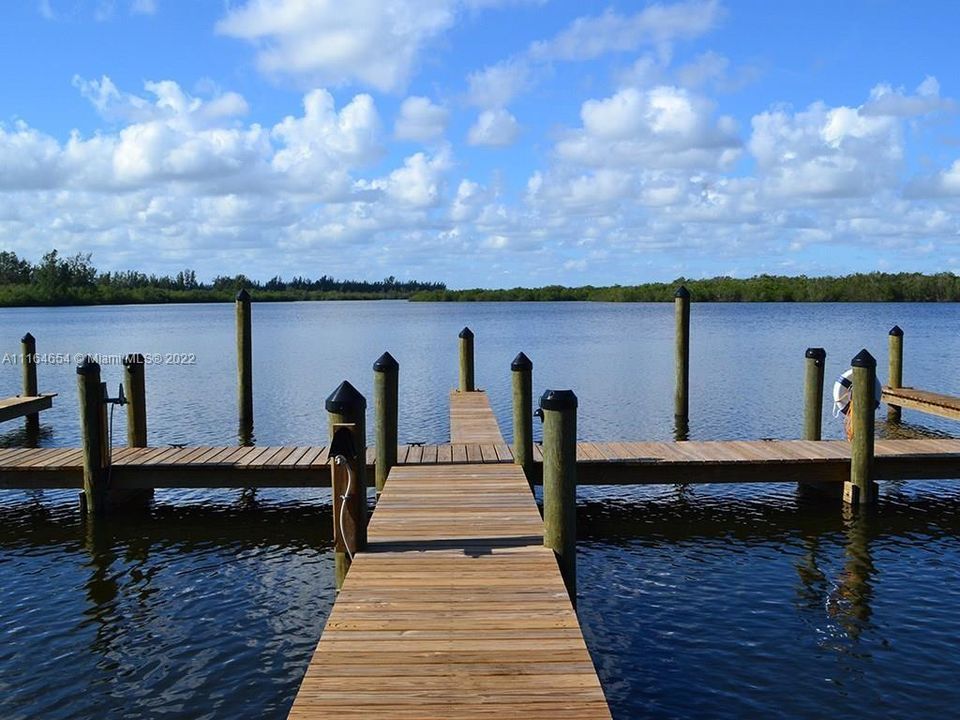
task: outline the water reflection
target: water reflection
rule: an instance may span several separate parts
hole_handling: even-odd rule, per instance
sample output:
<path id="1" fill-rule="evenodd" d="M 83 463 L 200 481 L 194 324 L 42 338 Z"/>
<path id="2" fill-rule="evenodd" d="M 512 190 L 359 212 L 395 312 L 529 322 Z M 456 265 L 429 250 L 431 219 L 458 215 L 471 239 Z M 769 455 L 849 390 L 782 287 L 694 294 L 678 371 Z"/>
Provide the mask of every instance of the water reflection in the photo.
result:
<path id="1" fill-rule="evenodd" d="M 11 425 L 0 432 L 0 448 L 9 448 L 20 447 L 33 448 L 50 445 L 54 437 L 54 430 L 50 425 L 42 424 L 36 426 L 25 422 L 17 426 Z"/>

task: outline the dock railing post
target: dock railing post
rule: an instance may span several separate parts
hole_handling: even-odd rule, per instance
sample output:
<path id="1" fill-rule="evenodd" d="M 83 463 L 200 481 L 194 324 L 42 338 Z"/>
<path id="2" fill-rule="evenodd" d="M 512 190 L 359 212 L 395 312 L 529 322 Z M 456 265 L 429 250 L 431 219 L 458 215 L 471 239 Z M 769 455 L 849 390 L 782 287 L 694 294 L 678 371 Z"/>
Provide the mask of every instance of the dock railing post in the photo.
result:
<path id="1" fill-rule="evenodd" d="M 111 451 L 108 440 L 105 386 L 101 382 L 100 365 L 88 356 L 77 367 L 83 458 L 83 491 L 81 495 L 81 510 L 94 517 L 101 515 L 107 510 L 109 472 Z"/>
<path id="2" fill-rule="evenodd" d="M 366 459 L 366 399 L 347 381 L 343 381 L 326 400 L 325 406 L 328 413 L 330 439 L 328 457 L 334 464 L 331 468 L 335 539 L 340 537 L 341 501 L 345 500 L 344 525 L 346 545 L 339 540 L 335 552 L 335 573 L 337 590 L 341 588 L 351 563 L 351 555 L 366 549 L 367 542 Z M 337 463 L 336 458 L 340 454 L 346 462 Z M 347 529 L 347 517 L 352 529 Z"/>
<path id="3" fill-rule="evenodd" d="M 247 289 L 241 289 L 236 296 L 236 333 L 238 384 L 238 407 L 239 433 L 241 440 L 241 444 L 250 444 L 253 426 L 252 360 L 252 334 L 251 311 L 251 297 Z"/>
<path id="4" fill-rule="evenodd" d="M 373 363 L 374 379 L 375 428 L 375 443 L 376 451 L 375 474 L 377 497 L 383 491 L 390 469 L 397 463 L 398 431 L 398 386 L 399 364 L 389 352 L 385 352 Z"/>
<path id="5" fill-rule="evenodd" d="M 690 292 L 682 285 L 675 293 L 675 406 L 675 419 L 678 435 L 683 437 L 686 433 L 679 430 L 689 428 L 689 352 L 690 328 Z"/>
<path id="6" fill-rule="evenodd" d="M 822 422 L 823 400 L 824 372 L 826 354 L 824 348 L 808 348 L 805 353 L 805 379 L 803 440 L 822 440 Z"/>
<path id="7" fill-rule="evenodd" d="M 876 359 L 864 348 L 851 361 L 852 370 L 853 396 L 850 411 L 853 415 L 852 426 L 850 480 L 844 485 L 844 502 L 853 505 L 867 505 L 876 501 L 877 487 L 873 479 L 874 464 Z"/>
<path id="8" fill-rule="evenodd" d="M 145 384 L 145 363 L 143 354 L 128 354 L 123 358 L 124 374 L 124 387 L 127 404 L 127 443 L 129 447 L 142 448 L 147 446 L 147 426 Z"/>
<path id="9" fill-rule="evenodd" d="M 459 334 L 459 388 L 460 392 L 471 392 L 475 391 L 474 365 L 474 334 L 467 326 Z"/>
<path id="10" fill-rule="evenodd" d="M 533 448 L 532 361 L 521 351 L 511 363 L 513 419 L 513 453 L 514 463 L 521 466 L 529 482 L 533 482 Z"/>
<path id="11" fill-rule="evenodd" d="M 902 388 L 903 346 L 903 330 L 896 324 L 889 332 L 888 340 L 889 346 L 888 386 L 892 388 Z M 888 403 L 887 420 L 892 423 L 900 423 L 902 411 L 900 406 L 893 405 Z"/>
<path id="12" fill-rule="evenodd" d="M 23 396 L 34 397 L 38 395 L 38 388 L 36 358 L 36 342 L 34 336 L 28 332 L 21 338 L 22 392 Z M 36 436 L 39 431 L 39 413 L 32 413 L 25 416 L 25 423 L 27 436 Z"/>
<path id="13" fill-rule="evenodd" d="M 576 494 L 577 486 L 576 453 L 577 430 L 576 425 L 578 401 L 577 397 L 572 390 L 546 390 L 539 400 L 543 418 L 543 495 L 544 545 L 551 548 L 554 552 L 572 604 L 576 607 Z"/>

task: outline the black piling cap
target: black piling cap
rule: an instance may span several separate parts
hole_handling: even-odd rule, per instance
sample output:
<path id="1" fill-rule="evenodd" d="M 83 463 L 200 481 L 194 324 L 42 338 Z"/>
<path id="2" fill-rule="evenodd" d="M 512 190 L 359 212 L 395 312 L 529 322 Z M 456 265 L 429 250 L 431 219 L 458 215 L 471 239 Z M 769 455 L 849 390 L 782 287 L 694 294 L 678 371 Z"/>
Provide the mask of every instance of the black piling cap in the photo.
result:
<path id="1" fill-rule="evenodd" d="M 399 369 L 399 364 L 389 352 L 385 352 L 373 363 L 373 370 L 376 372 L 385 372 Z"/>
<path id="2" fill-rule="evenodd" d="M 675 298 L 679 298 L 688 299 L 690 298 L 690 293 L 685 286 L 680 286 L 675 293 Z"/>
<path id="3" fill-rule="evenodd" d="M 464 327 L 462 331 L 459 333 L 458 337 L 462 339 L 470 339 L 474 338 L 474 334 L 468 327 Z"/>
<path id="4" fill-rule="evenodd" d="M 805 357 L 809 359 L 814 359 L 820 361 L 824 361 L 826 356 L 825 348 L 807 348 L 805 352 Z"/>
<path id="5" fill-rule="evenodd" d="M 236 300 L 239 302 L 250 302 L 251 297 L 248 291 L 244 288 L 239 291 L 236 296 Z"/>
<path id="6" fill-rule="evenodd" d="M 327 412 L 342 415 L 347 414 L 351 411 L 362 411 L 366 409 L 366 399 L 345 379 L 326 400 L 325 405 Z"/>
<path id="7" fill-rule="evenodd" d="M 21 339 L 22 344 L 23 343 L 30 343 L 35 342 L 35 338 L 34 337 L 31 333 L 27 332 Z"/>
<path id="8" fill-rule="evenodd" d="M 123 362 L 124 367 L 131 369 L 135 369 L 139 366 L 142 366 L 146 363 L 143 355 L 139 353 L 132 353 L 125 356 L 124 355 Z"/>
<path id="9" fill-rule="evenodd" d="M 896 324 L 889 332 L 890 336 L 902 337 L 904 333 L 902 329 Z"/>
<path id="10" fill-rule="evenodd" d="M 556 411 L 571 410 L 578 408 L 578 398 L 572 390 L 551 390 L 547 389 L 540 398 L 540 408 L 544 410 Z"/>
<path id="11" fill-rule="evenodd" d="M 851 367 L 868 368 L 876 368 L 876 360 L 866 349 L 862 349 L 851 361 Z"/>
<path id="12" fill-rule="evenodd" d="M 510 367 L 512 371 L 517 371 L 532 370 L 533 365 L 531 360 L 521 351 L 513 360 Z"/>
<path id="13" fill-rule="evenodd" d="M 76 370 L 78 375 L 82 375 L 87 376 L 95 374 L 99 375 L 100 371 L 100 366 L 92 357 L 88 355 L 78 364 Z"/>

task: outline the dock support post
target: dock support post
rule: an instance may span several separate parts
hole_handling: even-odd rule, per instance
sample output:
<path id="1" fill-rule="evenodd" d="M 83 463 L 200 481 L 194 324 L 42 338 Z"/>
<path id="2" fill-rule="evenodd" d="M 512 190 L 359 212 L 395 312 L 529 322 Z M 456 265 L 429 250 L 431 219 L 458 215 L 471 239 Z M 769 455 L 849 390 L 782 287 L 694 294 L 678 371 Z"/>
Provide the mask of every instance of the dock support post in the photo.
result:
<path id="1" fill-rule="evenodd" d="M 111 451 L 108 440 L 107 418 L 105 398 L 107 393 L 105 387 L 101 382 L 100 365 L 88 356 L 77 367 L 83 458 L 83 491 L 81 495 L 81 511 L 94 517 L 104 514 L 107 508 L 110 459 Z"/>
<path id="2" fill-rule="evenodd" d="M 241 289 L 236 296 L 236 331 L 238 382 L 238 401 L 239 433 L 241 444 L 246 445 L 252 443 L 253 415 L 252 370 L 252 335 L 251 312 L 251 297 L 246 289 Z"/>
<path id="3" fill-rule="evenodd" d="M 142 354 L 128 354 L 123 358 L 124 372 L 124 388 L 127 401 L 127 443 L 129 447 L 143 448 L 147 446 L 147 429 L 145 383 L 145 362 Z"/>
<path id="4" fill-rule="evenodd" d="M 539 400 L 543 418 L 543 488 L 544 544 L 554 552 L 572 604 L 576 607 L 576 498 L 577 480 L 576 467 L 577 415 L 578 399 L 572 390 L 546 390 Z"/>
<path id="5" fill-rule="evenodd" d="M 474 367 L 474 334 L 467 326 L 459 334 L 459 388 L 460 392 L 471 392 L 475 391 Z"/>
<path id="6" fill-rule="evenodd" d="M 877 486 L 873 480 L 876 398 L 874 397 L 876 378 L 876 359 L 864 348 L 851 361 L 853 372 L 853 397 L 850 411 L 853 415 L 853 437 L 851 441 L 851 456 L 850 479 L 844 486 L 844 502 L 853 505 L 867 505 L 876 502 Z"/>
<path id="7" fill-rule="evenodd" d="M 398 386 L 399 364 L 389 352 L 384 352 L 373 365 L 374 375 L 375 433 L 376 460 L 375 467 L 376 492 L 378 497 L 383 490 L 390 470 L 397 463 L 398 429 Z"/>
<path id="8" fill-rule="evenodd" d="M 36 358 L 36 342 L 34 336 L 28 332 L 21 338 L 22 384 L 22 396 L 33 397 L 38 396 L 38 388 Z M 33 413 L 25 416 L 25 428 L 28 437 L 35 437 L 39 432 L 39 413 Z"/>
<path id="9" fill-rule="evenodd" d="M 676 326 L 675 339 L 675 418 L 676 430 L 678 439 L 686 439 L 687 431 L 689 424 L 689 342 L 690 332 L 690 292 L 682 285 L 675 293 L 675 322 Z"/>
<path id="10" fill-rule="evenodd" d="M 367 536 L 366 427 L 365 423 L 366 399 L 347 381 L 343 381 L 326 400 L 325 406 L 328 413 L 330 440 L 328 454 L 329 459 L 334 462 L 331 473 L 335 483 L 332 490 L 334 515 L 334 536 L 337 541 L 335 552 L 335 577 L 337 590 L 341 588 L 351 563 L 350 554 L 366 550 Z M 343 515 L 349 516 L 353 544 L 348 549 L 340 538 L 340 505 L 345 496 L 347 505 Z M 338 454 L 342 454 L 348 463 L 339 465 L 334 461 Z M 352 487 L 350 493 L 345 492 L 349 483 Z M 347 516 L 343 526 L 347 530 Z M 350 543 L 351 538 L 346 536 L 346 543 Z"/>
<path id="11" fill-rule="evenodd" d="M 805 389 L 803 439 L 818 441 L 822 439 L 822 421 L 823 399 L 824 371 L 826 354 L 824 348 L 808 348 L 805 353 Z"/>
<path id="12" fill-rule="evenodd" d="M 902 388 L 903 346 L 903 330 L 896 324 L 889 332 L 889 364 L 887 385 L 892 388 Z M 901 407 L 888 404 L 887 418 L 888 422 L 897 423 L 901 422 Z"/>
<path id="13" fill-rule="evenodd" d="M 533 447 L 532 380 L 532 361 L 521 351 L 511 362 L 513 418 L 513 453 L 514 463 L 521 466 L 529 482 L 533 481 Z"/>

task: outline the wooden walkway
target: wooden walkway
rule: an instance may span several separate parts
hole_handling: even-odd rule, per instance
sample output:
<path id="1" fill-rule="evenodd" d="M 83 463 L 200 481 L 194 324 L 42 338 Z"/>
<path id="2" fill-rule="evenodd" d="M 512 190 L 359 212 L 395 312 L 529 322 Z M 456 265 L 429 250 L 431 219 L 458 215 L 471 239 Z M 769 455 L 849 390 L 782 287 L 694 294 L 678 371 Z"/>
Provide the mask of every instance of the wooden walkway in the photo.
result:
<path id="1" fill-rule="evenodd" d="M 779 441 L 612 442 L 608 443 L 582 442 L 578 444 L 578 481 L 581 485 L 742 482 L 841 481 L 847 479 L 851 446 L 846 441 Z M 329 486 L 330 478 L 325 446 L 218 447 L 114 449 L 111 482 L 119 488 L 195 488 L 306 487 Z M 880 480 L 960 478 L 960 440 L 954 439 L 876 440 L 876 472 Z M 18 449 L 0 449 L 0 489 L 37 489 L 80 488 L 82 484 L 82 454 L 79 448 Z M 398 465 L 500 464 L 514 461 L 507 443 L 473 443 L 399 446 Z M 534 482 L 542 458 L 539 446 L 535 446 Z M 373 467 L 375 450 L 367 448 L 367 467 Z"/>
<path id="2" fill-rule="evenodd" d="M 450 437 L 452 443 L 503 444 L 505 443 L 498 424 L 489 404 L 487 395 L 485 391 L 466 392 L 452 391 L 450 395 Z"/>
<path id="3" fill-rule="evenodd" d="M 418 720 L 470 718 L 580 719 L 612 717 L 551 549 L 543 547 L 543 524 L 527 481 L 520 467 L 502 462 L 481 464 L 413 465 L 392 468 L 368 529 L 369 551 L 356 555 L 291 710 L 290 718 L 414 718 Z M 468 405 L 470 423 L 488 440 L 493 417 L 484 398 L 488 418 L 480 418 L 481 400 L 472 392 L 466 404 L 462 395 L 451 397 L 451 425 L 466 436 L 456 416 Z"/>
<path id="4" fill-rule="evenodd" d="M 928 391 L 905 387 L 895 388 L 884 386 L 882 396 L 883 403 L 923 412 L 955 420 L 960 420 L 960 398 Z"/>
<path id="5" fill-rule="evenodd" d="M 33 414 L 51 408 L 57 393 L 43 393 L 36 396 L 17 396 L 0 399 L 0 422 L 3 422 Z"/>

